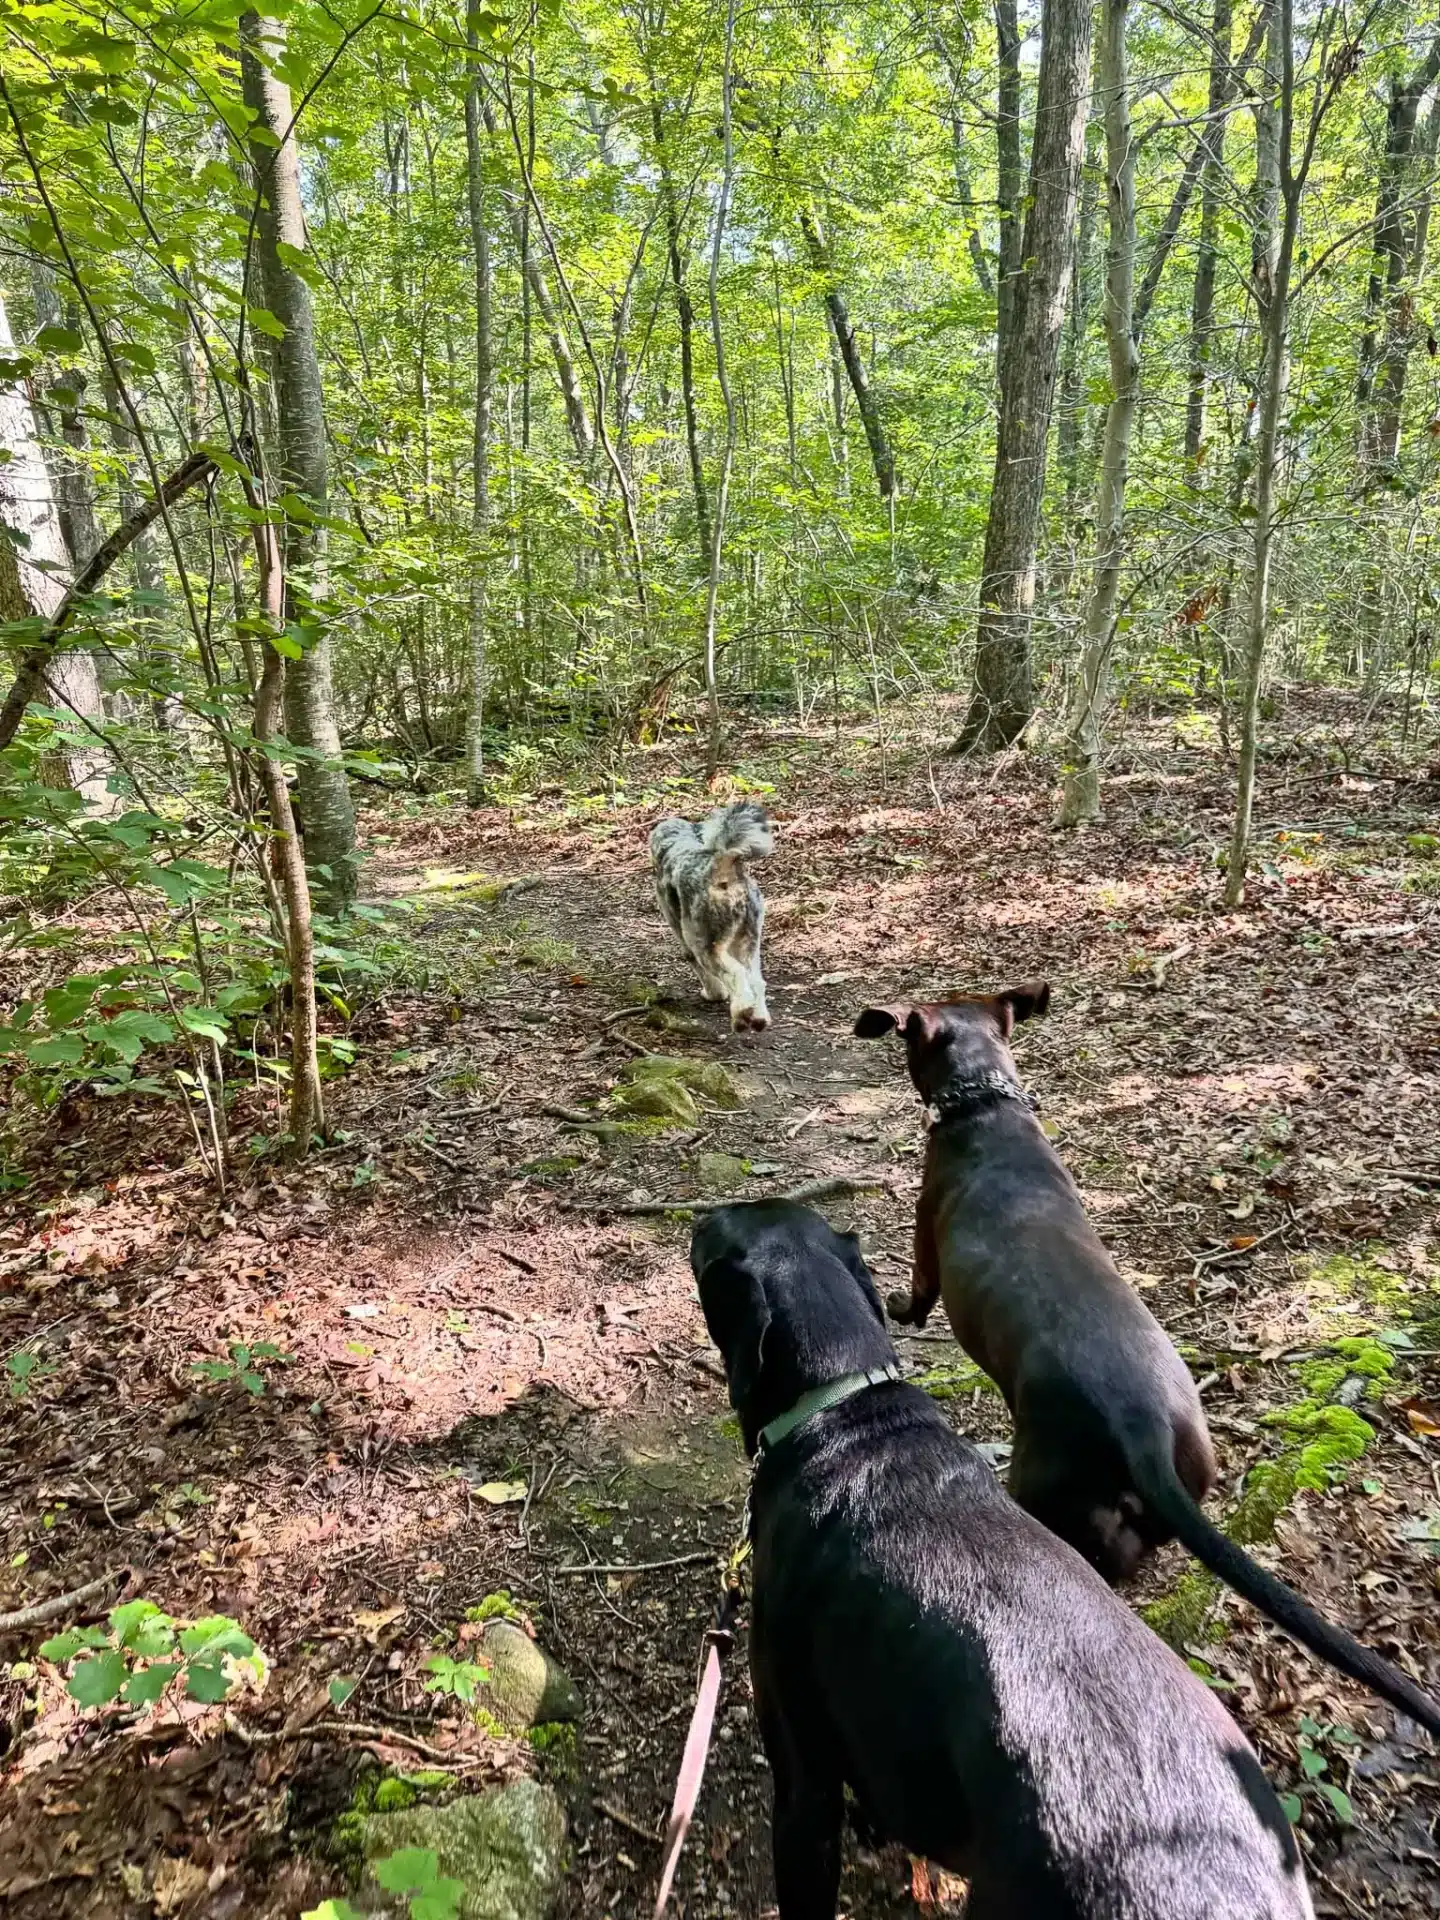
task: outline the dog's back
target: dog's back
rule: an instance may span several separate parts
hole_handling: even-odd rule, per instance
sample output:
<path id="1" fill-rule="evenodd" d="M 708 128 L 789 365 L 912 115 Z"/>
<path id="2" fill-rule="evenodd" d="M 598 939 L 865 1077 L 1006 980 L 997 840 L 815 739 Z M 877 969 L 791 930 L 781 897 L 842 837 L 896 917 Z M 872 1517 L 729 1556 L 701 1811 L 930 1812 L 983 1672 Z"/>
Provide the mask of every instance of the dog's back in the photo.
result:
<path id="1" fill-rule="evenodd" d="M 1205 1688 L 1075 1555 L 1010 1501 L 978 1454 L 916 1389 L 878 1388 L 833 1411 L 776 1500 L 757 1499 L 755 1654 L 757 1697 L 782 1696 L 786 1721 L 804 1723 L 806 1744 L 834 1757 L 876 1831 L 970 1878 L 973 1920 L 1303 1920 L 1311 1911 L 1290 1827 L 1243 1736 Z"/>

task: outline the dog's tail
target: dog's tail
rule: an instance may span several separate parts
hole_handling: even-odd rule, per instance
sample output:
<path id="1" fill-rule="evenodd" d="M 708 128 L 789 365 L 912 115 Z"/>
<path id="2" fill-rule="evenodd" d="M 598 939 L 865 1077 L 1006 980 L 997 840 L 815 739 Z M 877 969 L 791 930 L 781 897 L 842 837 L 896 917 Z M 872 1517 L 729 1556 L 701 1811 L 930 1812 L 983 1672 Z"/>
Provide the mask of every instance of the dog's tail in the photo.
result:
<path id="1" fill-rule="evenodd" d="M 701 841 L 706 850 L 718 854 L 733 854 L 742 858 L 765 859 L 773 853 L 773 835 L 770 819 L 765 809 L 754 802 L 739 802 L 712 812 L 699 827 Z"/>
<path id="2" fill-rule="evenodd" d="M 1377 1694 L 1440 1738 L 1440 1705 L 1389 1663 L 1312 1608 L 1297 1593 L 1259 1565 L 1205 1517 L 1184 1486 L 1163 1440 L 1133 1464 L 1136 1485 L 1146 1502 L 1197 1560 L 1316 1656 Z"/>

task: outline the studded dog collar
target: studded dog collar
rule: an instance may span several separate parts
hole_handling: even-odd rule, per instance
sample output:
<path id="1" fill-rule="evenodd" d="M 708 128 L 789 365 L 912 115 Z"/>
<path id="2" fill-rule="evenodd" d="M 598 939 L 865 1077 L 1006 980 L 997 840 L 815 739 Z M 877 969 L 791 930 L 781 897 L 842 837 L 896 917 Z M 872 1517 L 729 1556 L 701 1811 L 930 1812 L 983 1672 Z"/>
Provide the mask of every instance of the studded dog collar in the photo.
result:
<path id="1" fill-rule="evenodd" d="M 1035 1112 L 1039 1106 L 1036 1097 L 999 1069 L 993 1069 L 986 1072 L 955 1077 L 928 1102 L 937 1114 L 939 1122 L 970 1116 L 978 1109 L 996 1100 L 1012 1100 Z"/>

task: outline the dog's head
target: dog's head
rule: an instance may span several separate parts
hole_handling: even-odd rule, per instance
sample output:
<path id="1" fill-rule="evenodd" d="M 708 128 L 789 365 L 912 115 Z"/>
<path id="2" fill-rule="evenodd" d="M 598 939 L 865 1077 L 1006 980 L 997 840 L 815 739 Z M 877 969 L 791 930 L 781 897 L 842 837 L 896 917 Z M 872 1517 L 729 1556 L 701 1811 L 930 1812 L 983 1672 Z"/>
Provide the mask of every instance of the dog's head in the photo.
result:
<path id="1" fill-rule="evenodd" d="M 1050 987 L 1046 981 L 1019 986 L 991 996 L 958 995 L 944 1002 L 867 1007 L 858 1017 L 853 1030 L 858 1037 L 875 1038 L 896 1030 L 905 1040 L 910 1077 L 927 1103 L 956 1077 L 998 1071 L 1015 1074 L 1009 1041 L 1016 1022 L 1046 1014 L 1050 1004 Z"/>
<path id="2" fill-rule="evenodd" d="M 805 1392 L 851 1373 L 894 1364 L 878 1295 L 854 1235 L 838 1233 L 813 1209 L 789 1202 L 759 1202 L 723 1207 L 702 1215 L 692 1235 L 691 1258 L 707 1327 L 724 1360 L 731 1402 L 738 1415 L 747 1452 L 754 1454 L 762 1428 L 789 1410 Z"/>

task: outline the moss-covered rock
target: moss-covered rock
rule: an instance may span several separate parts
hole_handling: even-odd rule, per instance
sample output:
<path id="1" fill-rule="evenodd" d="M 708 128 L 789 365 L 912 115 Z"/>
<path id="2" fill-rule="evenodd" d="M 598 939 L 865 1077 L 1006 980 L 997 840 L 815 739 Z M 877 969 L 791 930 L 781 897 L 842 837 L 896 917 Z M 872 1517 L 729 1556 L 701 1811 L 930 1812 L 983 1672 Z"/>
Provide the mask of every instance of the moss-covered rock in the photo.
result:
<path id="1" fill-rule="evenodd" d="M 1142 1617 L 1155 1632 L 1178 1652 L 1184 1653 L 1191 1646 L 1213 1642 L 1223 1637 L 1223 1628 L 1210 1617 L 1221 1588 L 1219 1580 L 1204 1569 L 1191 1567 L 1179 1580 L 1171 1592 L 1142 1609 Z"/>
<path id="2" fill-rule="evenodd" d="M 662 1083 L 681 1086 L 693 1093 L 701 1094 L 714 1105 L 728 1110 L 738 1108 L 741 1103 L 740 1093 L 729 1073 L 719 1062 L 678 1056 L 651 1054 L 628 1062 L 621 1072 L 622 1084 Z"/>
<path id="3" fill-rule="evenodd" d="M 460 1906 L 461 1920 L 547 1920 L 563 1879 L 566 1829 L 561 1803 L 550 1787 L 524 1779 L 484 1794 L 460 1797 L 442 1806 L 418 1805 L 399 1812 L 369 1814 L 359 1823 L 363 1856 L 369 1866 L 405 1848 L 433 1851 L 440 1876 L 456 1879 L 465 1887 Z M 368 1870 L 356 1894 L 359 1906 L 372 1911 L 385 1908 L 386 1898 Z"/>
<path id="4" fill-rule="evenodd" d="M 506 1618 L 492 1618 L 486 1625 L 477 1656 L 489 1674 L 476 1699 L 505 1727 L 520 1733 L 542 1723 L 570 1722 L 579 1718 L 582 1710 L 579 1695 L 565 1670 L 518 1625 Z"/>
<path id="5" fill-rule="evenodd" d="M 618 1086 L 613 1097 L 616 1106 L 624 1112 L 664 1122 L 671 1125 L 692 1125 L 698 1120 L 699 1110 L 689 1089 L 680 1081 L 660 1078 L 646 1078 Z"/>
<path id="6" fill-rule="evenodd" d="M 703 1192 L 714 1194 L 729 1194 L 736 1191 L 744 1179 L 747 1171 L 747 1163 L 736 1156 L 719 1152 L 707 1152 L 698 1156 L 696 1163 L 697 1182 Z"/>

